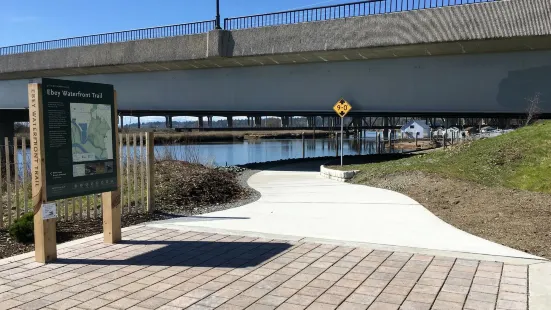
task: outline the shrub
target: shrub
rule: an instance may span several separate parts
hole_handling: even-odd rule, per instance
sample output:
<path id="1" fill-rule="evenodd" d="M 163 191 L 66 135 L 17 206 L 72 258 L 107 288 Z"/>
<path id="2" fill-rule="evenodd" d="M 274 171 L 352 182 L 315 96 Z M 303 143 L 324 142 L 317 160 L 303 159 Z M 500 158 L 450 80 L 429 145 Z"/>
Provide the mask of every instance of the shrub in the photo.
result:
<path id="1" fill-rule="evenodd" d="M 25 214 L 14 222 L 9 228 L 9 233 L 12 238 L 15 238 L 18 242 L 25 243 L 32 243 L 34 240 L 34 214 L 31 212 Z"/>

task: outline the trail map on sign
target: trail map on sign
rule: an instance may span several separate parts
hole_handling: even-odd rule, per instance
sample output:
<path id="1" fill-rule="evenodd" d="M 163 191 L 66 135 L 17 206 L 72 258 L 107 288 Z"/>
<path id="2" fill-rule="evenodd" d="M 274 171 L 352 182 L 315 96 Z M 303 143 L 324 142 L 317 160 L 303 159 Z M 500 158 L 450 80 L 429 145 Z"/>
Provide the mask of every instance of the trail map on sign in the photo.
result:
<path id="1" fill-rule="evenodd" d="M 112 133 L 113 135 L 111 108 L 109 105 L 99 104 L 77 103 L 70 103 L 71 115 L 71 128 L 72 152 L 73 162 L 82 162 L 102 160 L 113 160 L 112 143 Z"/>

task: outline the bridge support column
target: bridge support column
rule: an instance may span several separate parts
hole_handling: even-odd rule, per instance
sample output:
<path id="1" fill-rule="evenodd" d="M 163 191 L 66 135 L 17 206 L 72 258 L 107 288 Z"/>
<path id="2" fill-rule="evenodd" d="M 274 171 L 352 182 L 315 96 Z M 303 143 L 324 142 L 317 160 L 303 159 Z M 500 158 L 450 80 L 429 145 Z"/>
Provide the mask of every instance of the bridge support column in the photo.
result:
<path id="1" fill-rule="evenodd" d="M 383 120 L 383 124 L 384 128 L 383 133 L 383 141 L 389 137 L 389 118 L 387 117 L 386 116 Z"/>
<path id="2" fill-rule="evenodd" d="M 141 127 L 141 118 L 139 115 L 137 118 L 137 124 L 139 130 Z"/>
<path id="3" fill-rule="evenodd" d="M 255 127 L 261 127 L 262 125 L 262 117 L 260 116 L 256 116 L 255 118 L 254 116 L 254 121 Z"/>
<path id="4" fill-rule="evenodd" d="M 124 127 L 124 117 L 121 113 L 120 118 L 120 123 L 121 131 Z"/>
<path id="5" fill-rule="evenodd" d="M 499 118 L 498 121 L 498 126 L 500 129 L 504 129 L 508 128 L 510 121 L 510 119 L 503 118 Z"/>
<path id="6" fill-rule="evenodd" d="M 172 128 L 172 116 L 166 116 L 166 118 L 165 116 L 166 120 L 165 124 L 166 128 Z"/>
<path id="7" fill-rule="evenodd" d="M 227 118 L 227 124 L 228 128 L 233 128 L 233 117 L 229 116 Z"/>
<path id="8" fill-rule="evenodd" d="M 11 140 L 10 141 L 13 139 L 14 135 L 14 122 L 10 121 L 6 122 L 0 122 L 0 144 L 4 146 L 4 142 L 6 136 L 7 137 Z"/>
<path id="9" fill-rule="evenodd" d="M 213 126 L 213 117 L 211 116 L 207 116 L 207 124 L 209 128 L 212 128 Z"/>
<path id="10" fill-rule="evenodd" d="M 281 117 L 281 121 L 282 127 L 284 127 L 285 128 L 289 126 L 289 120 L 288 116 L 283 116 Z"/>
<path id="11" fill-rule="evenodd" d="M 198 119 L 198 126 L 200 129 L 204 128 L 204 121 L 203 116 L 199 116 Z"/>

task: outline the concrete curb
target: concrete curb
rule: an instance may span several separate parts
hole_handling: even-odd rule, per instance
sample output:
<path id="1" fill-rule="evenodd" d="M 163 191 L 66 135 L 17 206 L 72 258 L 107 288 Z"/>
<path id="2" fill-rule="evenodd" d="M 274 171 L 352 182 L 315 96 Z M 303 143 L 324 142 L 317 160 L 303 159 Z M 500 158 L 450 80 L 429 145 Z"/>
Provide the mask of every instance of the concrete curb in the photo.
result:
<path id="1" fill-rule="evenodd" d="M 360 170 L 344 171 L 329 169 L 323 165 L 321 166 L 320 167 L 320 174 L 322 177 L 343 182 L 345 182 L 351 180 L 359 171 Z"/>

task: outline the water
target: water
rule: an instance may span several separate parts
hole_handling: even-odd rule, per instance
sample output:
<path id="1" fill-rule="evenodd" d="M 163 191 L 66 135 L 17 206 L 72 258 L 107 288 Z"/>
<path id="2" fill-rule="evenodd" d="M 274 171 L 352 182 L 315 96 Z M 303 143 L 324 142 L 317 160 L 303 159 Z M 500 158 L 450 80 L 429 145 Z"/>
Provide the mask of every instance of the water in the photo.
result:
<path id="1" fill-rule="evenodd" d="M 302 139 L 269 139 L 261 140 L 215 143 L 209 143 L 189 145 L 170 145 L 172 146 L 159 145 L 155 146 L 155 156 L 159 159 L 165 158 L 168 153 L 172 159 L 194 162 L 198 161 L 204 164 L 212 164 L 217 166 L 234 165 L 238 165 L 250 163 L 273 161 L 285 159 L 303 158 L 303 150 Z M 325 139 L 306 139 L 304 144 L 305 148 L 304 152 L 306 157 L 317 157 L 336 156 L 336 140 L 327 138 Z M 361 140 L 351 139 L 344 139 L 344 155 L 363 155 L 376 153 L 376 149 L 375 140 L 369 137 Z M 22 168 L 23 157 L 20 149 L 18 155 L 19 166 Z M 30 149 L 27 149 L 27 169 L 30 169 Z M 124 146 L 122 154 L 124 160 L 126 157 L 126 146 Z M 132 147 L 130 147 L 130 158 L 133 159 L 133 154 Z M 398 152 L 402 151 L 400 148 L 393 151 Z"/>
<path id="2" fill-rule="evenodd" d="M 195 145 L 161 146 L 155 146 L 156 157 L 160 158 L 167 153 L 179 160 L 193 161 L 193 158 L 199 158 L 202 163 L 210 163 L 218 166 L 248 164 L 249 163 L 273 161 L 285 159 L 302 158 L 303 154 L 303 147 L 301 139 L 268 139 L 266 140 L 247 141 L 234 143 L 230 142 L 226 143 L 211 143 Z M 305 157 L 315 157 L 336 156 L 336 143 L 335 139 L 305 139 Z M 355 139 L 344 139 L 344 155 L 359 155 L 374 154 L 376 151 L 375 139 L 364 139 L 359 141 Z M 394 152 L 402 151 L 399 149 Z"/>

